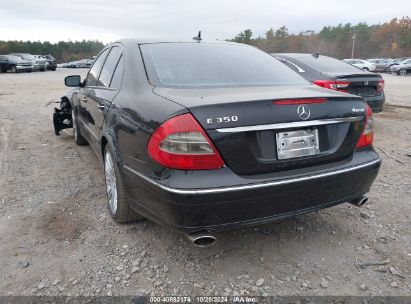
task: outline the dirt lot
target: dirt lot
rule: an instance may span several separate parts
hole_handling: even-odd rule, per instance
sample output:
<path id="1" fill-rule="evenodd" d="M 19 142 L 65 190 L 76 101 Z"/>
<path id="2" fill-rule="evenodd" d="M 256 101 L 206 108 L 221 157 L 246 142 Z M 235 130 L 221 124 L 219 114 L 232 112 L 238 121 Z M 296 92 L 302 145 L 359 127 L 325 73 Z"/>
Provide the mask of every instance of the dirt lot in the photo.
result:
<path id="1" fill-rule="evenodd" d="M 238 294 L 271 295 L 411 295 L 411 123 L 411 76 L 384 75 L 388 102 L 401 106 L 387 106 L 384 112 L 376 115 L 376 147 L 383 161 L 382 169 L 369 195 L 370 203 L 361 209 L 348 204 L 258 227 L 217 234 L 218 241 L 214 246 L 204 249 L 196 248 L 179 234 L 148 221 L 124 225 L 115 224 L 108 216 L 104 191 L 103 172 L 89 146 L 76 146 L 69 131 L 59 138 L 54 135 L 51 118 L 53 107 L 65 89 L 63 83 L 64 76 L 74 73 L 86 74 L 84 70 L 59 70 L 55 72 L 11 74 L 0 74 L 0 295 L 125 295 L 148 294 L 234 295 Z M 376 262 L 382 264 L 367 266 L 361 264 Z"/>

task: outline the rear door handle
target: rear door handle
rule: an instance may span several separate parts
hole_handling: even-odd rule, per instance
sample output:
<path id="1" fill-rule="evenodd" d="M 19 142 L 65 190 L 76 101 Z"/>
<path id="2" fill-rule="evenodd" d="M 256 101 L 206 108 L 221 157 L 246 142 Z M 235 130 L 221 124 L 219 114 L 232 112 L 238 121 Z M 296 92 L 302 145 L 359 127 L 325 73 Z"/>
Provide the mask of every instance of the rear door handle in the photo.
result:
<path id="1" fill-rule="evenodd" d="M 104 103 L 100 103 L 102 104 L 98 104 L 97 107 L 99 110 L 105 110 L 105 106 Z"/>
<path id="2" fill-rule="evenodd" d="M 83 97 L 82 101 L 86 103 L 87 103 L 87 97 Z"/>

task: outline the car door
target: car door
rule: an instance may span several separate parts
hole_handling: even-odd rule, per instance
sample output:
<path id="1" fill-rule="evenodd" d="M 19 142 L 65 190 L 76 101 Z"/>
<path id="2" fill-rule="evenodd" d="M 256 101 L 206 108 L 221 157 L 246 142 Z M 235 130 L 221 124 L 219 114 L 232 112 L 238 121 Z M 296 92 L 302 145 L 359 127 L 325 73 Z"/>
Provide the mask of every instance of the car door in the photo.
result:
<path id="1" fill-rule="evenodd" d="M 102 130 L 105 117 L 107 111 L 110 106 L 112 101 L 118 92 L 119 88 L 114 86 L 112 83 L 114 74 L 123 52 L 122 46 L 119 44 L 115 44 L 110 48 L 101 70 L 96 84 L 92 87 L 85 87 L 85 105 L 87 116 L 86 124 L 91 137 L 90 145 L 98 152 L 100 148 L 100 143 L 102 136 Z"/>
<path id="2" fill-rule="evenodd" d="M 96 140 L 95 135 L 92 131 L 90 125 L 94 124 L 93 118 L 87 107 L 90 95 L 95 95 L 94 91 L 96 90 L 98 81 L 101 71 L 103 65 L 110 49 L 108 48 L 102 51 L 98 56 L 93 65 L 88 73 L 86 78 L 84 82 L 84 86 L 77 91 L 75 106 L 75 111 L 78 124 L 81 129 L 82 135 L 86 138 L 88 142 L 92 142 Z"/>
<path id="3" fill-rule="evenodd" d="M 0 72 L 6 73 L 9 68 L 8 67 L 8 61 L 7 57 L 3 56 L 0 56 Z"/>

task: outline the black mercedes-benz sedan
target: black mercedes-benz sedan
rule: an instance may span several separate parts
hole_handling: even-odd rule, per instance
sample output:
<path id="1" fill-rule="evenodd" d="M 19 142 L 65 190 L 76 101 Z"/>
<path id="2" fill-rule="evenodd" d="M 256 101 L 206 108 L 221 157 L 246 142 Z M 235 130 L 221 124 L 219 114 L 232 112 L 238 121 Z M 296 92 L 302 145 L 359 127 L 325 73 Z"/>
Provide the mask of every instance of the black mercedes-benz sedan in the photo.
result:
<path id="1" fill-rule="evenodd" d="M 80 76 L 67 76 L 65 84 L 76 89 L 62 99 L 62 109 L 56 109 L 54 116 L 57 130 L 73 126 L 75 142 L 80 145 L 89 143 L 104 166 L 109 212 L 116 222 L 126 222 L 144 217 L 167 226 L 187 233 L 196 244 L 205 245 L 214 242 L 213 231 L 270 222 L 282 218 L 317 210 L 346 202 L 360 205 L 366 201 L 365 195 L 376 177 L 380 166 L 380 160 L 373 148 L 373 124 L 372 111 L 360 97 L 315 86 L 269 55 L 251 46 L 225 42 L 144 42 L 128 39 L 113 43 L 102 50 L 84 80 L 80 80 Z"/>
<path id="2" fill-rule="evenodd" d="M 357 67 L 343 61 L 330 57 L 317 54 L 291 53 L 280 53 L 272 55 L 293 70 L 298 73 L 307 80 L 312 83 L 325 88 L 345 92 L 363 97 L 374 113 L 382 112 L 385 101 L 384 86 L 385 82 L 380 74 L 365 71 Z"/>

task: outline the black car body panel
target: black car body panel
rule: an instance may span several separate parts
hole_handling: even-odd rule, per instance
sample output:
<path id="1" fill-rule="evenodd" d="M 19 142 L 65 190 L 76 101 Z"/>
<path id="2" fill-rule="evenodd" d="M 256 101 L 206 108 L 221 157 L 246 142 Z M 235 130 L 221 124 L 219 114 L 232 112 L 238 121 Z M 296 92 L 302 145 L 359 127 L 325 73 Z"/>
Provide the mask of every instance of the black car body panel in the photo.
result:
<path id="1" fill-rule="evenodd" d="M 0 55 L 0 71 L 4 73 L 6 72 L 10 69 L 10 65 L 9 60 L 6 56 Z"/>
<path id="2" fill-rule="evenodd" d="M 360 135 L 362 128 L 362 113 L 353 113 L 352 109 L 363 109 L 363 102 L 361 98 L 346 97 L 346 94 L 332 91 L 328 92 L 316 86 L 302 86 L 290 86 L 271 88 L 227 88 L 191 90 L 168 89 L 156 88 L 155 92 L 171 100 L 176 101 L 188 108 L 205 130 L 219 150 L 228 167 L 238 174 L 245 175 L 284 170 L 342 159 L 351 153 Z M 361 118 L 356 121 L 334 125 L 317 126 L 321 144 L 321 154 L 314 157 L 282 161 L 277 159 L 276 150 L 266 147 L 275 147 L 275 138 L 278 131 L 274 129 L 276 124 L 292 122 L 299 119 L 296 105 L 276 105 L 272 103 L 290 96 L 301 98 L 325 97 L 329 100 L 324 103 L 309 105 L 312 113 L 310 119 L 317 120 L 335 118 Z M 234 122 L 216 122 L 217 117 L 229 117 L 234 114 L 239 119 Z M 235 128 L 243 126 L 251 126 L 259 124 L 258 130 L 250 130 L 246 132 L 237 132 Z M 214 129 L 223 129 L 222 133 Z M 261 128 L 265 125 L 268 125 L 267 129 Z M 258 123 L 254 118 L 258 116 Z M 211 119 L 213 123 L 206 123 Z"/>
<path id="3" fill-rule="evenodd" d="M 201 171 L 195 171 L 187 173 L 177 172 L 171 172 L 166 178 L 154 180 L 144 176 L 126 166 L 124 171 L 124 175 L 133 205 L 139 213 L 164 225 L 186 232 L 191 232 L 205 230 L 219 230 L 234 229 L 249 225 L 260 224 L 325 208 L 349 201 L 359 197 L 368 192 L 378 173 L 380 162 L 377 154 L 369 150 L 357 151 L 347 160 L 330 165 L 323 165 L 309 169 L 297 169 L 287 173 L 287 179 L 282 172 L 260 176 L 251 179 L 242 177 L 237 175 L 227 168 L 220 169 L 217 176 L 215 172 Z"/>
<path id="4" fill-rule="evenodd" d="M 148 43 L 126 38 L 107 47 L 96 58 L 85 81 L 73 92 L 71 104 L 82 134 L 88 141 L 98 157 L 102 162 L 104 148 L 107 144 L 114 153 L 130 206 L 140 214 L 159 223 L 187 232 L 205 229 L 220 230 L 267 222 L 280 218 L 327 207 L 360 197 L 368 191 L 377 174 L 380 163 L 379 157 L 371 146 L 361 149 L 354 148 L 366 120 L 364 102 L 360 97 L 316 87 L 301 79 L 300 85 L 264 85 L 180 88 L 157 85 L 147 76 L 146 64 L 141 55 L 141 45 Z M 207 170 L 179 170 L 166 168 L 155 161 L 148 152 L 148 142 L 155 131 L 167 120 L 185 113 L 191 113 L 203 128 L 224 160 L 225 166 L 219 169 Z M 320 140 L 320 154 L 279 161 L 275 151 L 275 135 L 280 131 L 302 129 L 318 129 Z M 304 121 L 298 116 L 298 105 L 276 105 L 277 100 L 320 97 L 322 103 L 308 105 L 311 116 Z M 237 120 L 214 124 L 209 121 L 224 116 L 237 116 Z M 121 54 L 114 68 L 110 62 L 112 51 Z M 238 48 L 251 47 L 222 42 L 218 45 L 229 45 Z M 274 61 L 282 69 L 281 64 L 265 54 L 264 60 Z M 107 73 L 111 69 L 110 82 L 105 80 Z M 244 132 L 237 129 L 246 127 L 252 129 Z M 201 49 L 203 43 L 195 45 Z"/>
<path id="5" fill-rule="evenodd" d="M 345 89 L 348 93 L 361 96 L 370 106 L 374 112 L 382 112 L 385 101 L 385 96 L 384 91 L 378 91 L 378 81 L 383 79 L 381 75 L 376 73 L 366 72 L 356 67 L 342 61 L 329 57 L 309 54 L 289 53 L 281 53 L 277 54 L 271 54 L 310 82 L 318 80 L 338 80 L 350 82 L 349 88 Z M 334 70 L 332 64 L 326 70 L 320 65 L 313 65 L 312 62 L 316 60 L 321 60 L 325 58 L 331 61 L 332 60 L 339 61 Z M 339 65 L 345 66 L 345 68 L 339 71 Z"/>

